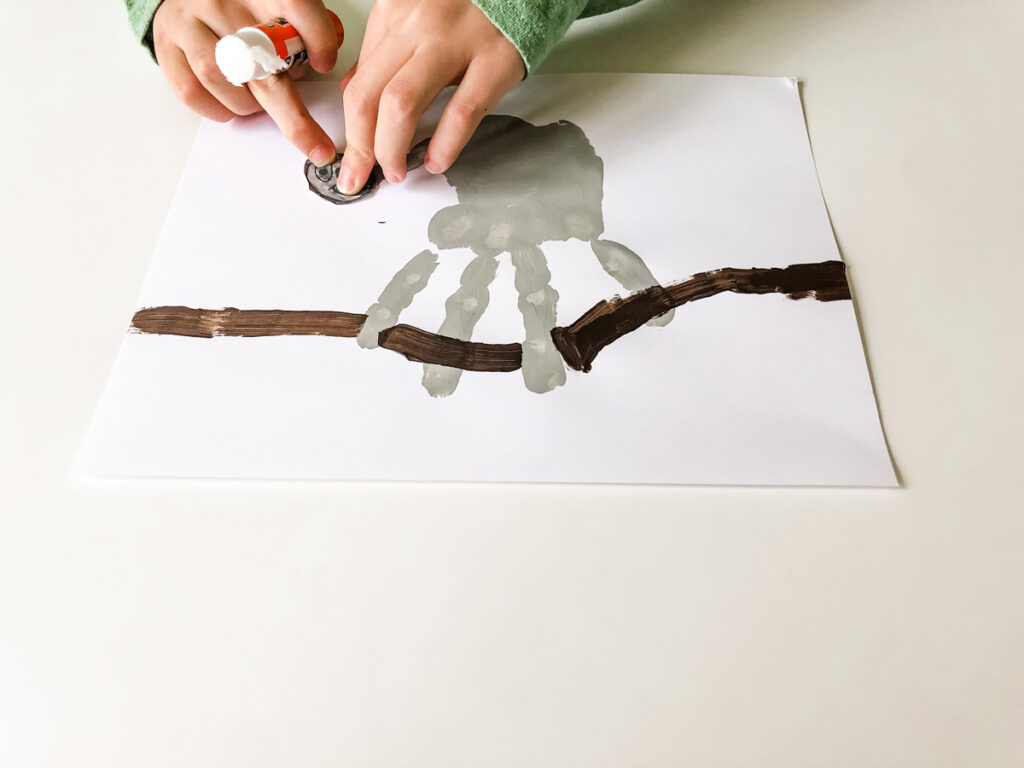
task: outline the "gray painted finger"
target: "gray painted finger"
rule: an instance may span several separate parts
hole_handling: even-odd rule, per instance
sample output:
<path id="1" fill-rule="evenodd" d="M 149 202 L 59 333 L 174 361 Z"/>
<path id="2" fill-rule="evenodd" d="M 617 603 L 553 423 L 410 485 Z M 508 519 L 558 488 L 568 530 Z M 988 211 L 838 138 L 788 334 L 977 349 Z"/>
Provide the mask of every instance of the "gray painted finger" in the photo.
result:
<path id="1" fill-rule="evenodd" d="M 511 250 L 512 263 L 515 268 L 515 286 L 519 294 L 518 306 L 523 317 L 525 332 L 522 366 L 524 381 L 529 390 L 539 393 L 547 392 L 565 383 L 566 376 L 562 359 L 552 341 L 551 331 L 555 324 L 558 294 L 550 285 L 550 273 L 543 253 L 536 245 Z"/>
<path id="2" fill-rule="evenodd" d="M 380 332 L 397 324 L 401 312 L 410 305 L 415 295 L 425 287 L 438 262 L 438 256 L 429 250 L 424 250 L 415 256 L 400 269 L 380 294 L 378 301 L 369 307 L 366 313 L 367 318 L 357 337 L 357 343 L 364 348 L 371 349 L 378 347 L 378 337 Z"/>
<path id="3" fill-rule="evenodd" d="M 441 335 L 469 341 L 475 326 L 489 303 L 489 287 L 495 276 L 498 264 L 494 256 L 477 256 L 467 265 L 460 278 L 460 286 L 446 301 L 446 316 L 437 332 Z M 455 391 L 462 373 L 461 369 L 434 364 L 425 364 L 422 384 L 432 397 L 448 396 Z"/>
<path id="4" fill-rule="evenodd" d="M 640 256 L 622 244 L 608 240 L 590 240 L 591 246 L 603 269 L 624 288 L 631 292 L 639 291 L 660 284 Z M 665 326 L 673 319 L 674 309 L 647 322 L 648 326 Z"/>

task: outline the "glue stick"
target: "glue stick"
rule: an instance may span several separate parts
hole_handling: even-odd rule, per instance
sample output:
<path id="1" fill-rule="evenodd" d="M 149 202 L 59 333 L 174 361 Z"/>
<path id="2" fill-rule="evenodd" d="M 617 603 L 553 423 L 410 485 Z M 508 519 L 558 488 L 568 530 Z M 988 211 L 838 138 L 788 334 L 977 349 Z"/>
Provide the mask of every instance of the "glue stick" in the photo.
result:
<path id="1" fill-rule="evenodd" d="M 228 81 L 238 87 L 250 81 L 264 79 L 308 60 L 308 55 L 304 43 L 293 26 L 283 18 L 244 28 L 219 40 L 215 49 L 215 61 Z M 344 30 L 341 22 L 336 14 L 327 10 L 336 30 L 340 47 L 344 37 Z"/>

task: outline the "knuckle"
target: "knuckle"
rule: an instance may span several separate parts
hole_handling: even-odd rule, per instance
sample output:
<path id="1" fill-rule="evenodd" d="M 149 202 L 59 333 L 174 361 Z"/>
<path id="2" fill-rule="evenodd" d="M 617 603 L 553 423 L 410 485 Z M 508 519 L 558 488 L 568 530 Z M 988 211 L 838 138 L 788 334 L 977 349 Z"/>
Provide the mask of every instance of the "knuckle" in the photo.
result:
<path id="1" fill-rule="evenodd" d="M 343 154 L 345 158 L 348 158 L 350 164 L 361 165 L 372 165 L 375 161 L 374 153 L 360 147 L 349 144 L 346 147 Z"/>
<path id="2" fill-rule="evenodd" d="M 449 104 L 447 108 L 454 123 L 461 129 L 466 130 L 474 128 L 486 114 L 487 110 L 485 106 L 479 102 L 463 99 L 456 100 L 454 98 Z"/>
<path id="3" fill-rule="evenodd" d="M 172 89 L 179 99 L 189 107 L 194 109 L 203 99 L 206 92 L 200 83 L 192 78 L 186 79 L 179 79 L 172 82 Z"/>
<path id="4" fill-rule="evenodd" d="M 409 118 L 415 115 L 419 102 L 419 91 L 413 84 L 403 80 L 394 80 L 384 90 L 381 100 L 381 109 L 393 117 L 404 118 Z"/>
<path id="5" fill-rule="evenodd" d="M 374 101 L 358 81 L 354 78 L 347 86 L 343 95 L 343 103 L 346 115 L 362 119 L 370 118 L 374 111 Z"/>
<path id="6" fill-rule="evenodd" d="M 289 123 L 282 126 L 281 127 L 283 133 L 290 143 L 299 148 L 305 150 L 314 146 L 317 138 L 316 132 L 310 126 L 300 123 Z"/>
<path id="7" fill-rule="evenodd" d="M 452 148 L 440 147 L 436 148 L 432 147 L 430 151 L 432 165 L 441 169 L 446 169 L 454 163 L 455 157 Z"/>
<path id="8" fill-rule="evenodd" d="M 207 57 L 202 57 L 196 61 L 193 71 L 200 80 L 205 83 L 212 83 L 224 80 L 219 68 L 214 59 Z"/>

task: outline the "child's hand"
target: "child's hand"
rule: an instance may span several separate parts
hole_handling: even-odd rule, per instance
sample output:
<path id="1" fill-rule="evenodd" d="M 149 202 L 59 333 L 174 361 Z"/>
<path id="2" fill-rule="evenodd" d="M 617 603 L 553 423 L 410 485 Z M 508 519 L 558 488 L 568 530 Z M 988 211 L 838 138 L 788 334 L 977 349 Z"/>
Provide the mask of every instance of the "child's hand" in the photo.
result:
<path id="1" fill-rule="evenodd" d="M 153 23 L 154 48 L 159 64 L 176 95 L 191 109 L 204 117 L 223 122 L 237 115 L 248 115 L 264 109 L 280 127 L 287 138 L 315 164 L 324 166 L 335 159 L 334 143 L 309 114 L 289 77 L 278 75 L 240 87 L 229 84 L 215 63 L 214 50 L 219 39 L 240 29 L 282 15 L 296 28 L 307 48 L 311 65 L 318 72 L 328 72 L 336 64 L 338 44 L 337 33 L 320 0 L 177 0 L 164 0 L 156 12 Z M 287 75 L 296 76 L 293 69 Z"/>
<path id="2" fill-rule="evenodd" d="M 346 146 L 338 188 L 348 195 L 363 187 L 376 159 L 388 180 L 397 183 L 406 176 L 406 158 L 419 118 L 445 86 L 459 84 L 428 147 L 425 164 L 430 172 L 441 173 L 453 163 L 488 110 L 525 75 L 525 65 L 519 52 L 470 0 L 377 0 L 369 16 L 359 61 L 342 82 L 346 124 Z"/>

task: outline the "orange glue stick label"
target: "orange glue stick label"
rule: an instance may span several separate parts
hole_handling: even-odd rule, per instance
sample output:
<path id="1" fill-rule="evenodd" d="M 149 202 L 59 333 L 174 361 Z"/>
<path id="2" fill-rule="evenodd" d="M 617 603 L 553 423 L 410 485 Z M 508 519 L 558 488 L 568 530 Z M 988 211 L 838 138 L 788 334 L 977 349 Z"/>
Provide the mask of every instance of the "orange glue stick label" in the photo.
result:
<path id="1" fill-rule="evenodd" d="M 284 71 L 308 60 L 308 52 L 297 30 L 285 18 L 278 18 L 271 21 L 241 29 L 232 35 L 227 35 L 216 44 L 215 57 L 218 66 L 229 81 L 236 85 L 241 85 L 249 81 L 262 79 Z M 335 28 L 340 46 L 344 38 L 344 30 L 340 20 L 336 14 L 328 10 L 328 14 Z"/>

